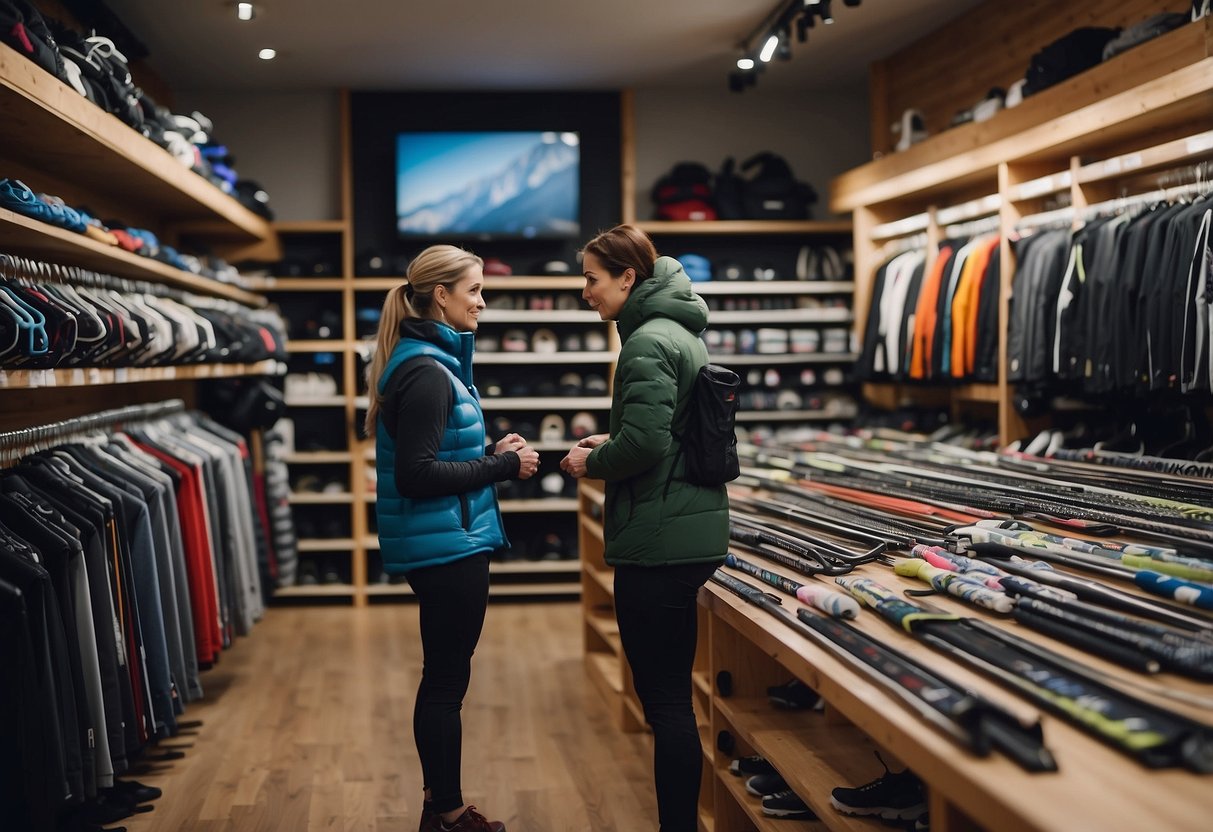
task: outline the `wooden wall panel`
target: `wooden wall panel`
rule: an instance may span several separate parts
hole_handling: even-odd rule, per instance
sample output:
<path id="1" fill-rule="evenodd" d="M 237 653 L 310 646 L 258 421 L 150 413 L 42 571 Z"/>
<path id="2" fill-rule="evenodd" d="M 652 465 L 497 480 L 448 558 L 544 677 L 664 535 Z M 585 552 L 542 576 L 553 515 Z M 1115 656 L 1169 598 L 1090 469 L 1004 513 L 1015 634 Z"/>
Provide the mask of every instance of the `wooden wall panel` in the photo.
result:
<path id="1" fill-rule="evenodd" d="M 873 76 L 881 79 L 879 85 L 874 84 L 871 107 L 873 152 L 890 152 L 896 140 L 890 128 L 907 108 L 914 107 L 923 113 L 928 131 L 933 135 L 945 130 L 954 114 L 983 98 L 992 87 L 1007 88 L 1024 75 L 1033 54 L 1073 29 L 1085 26 L 1125 27 L 1160 12 L 1189 10 L 1189 0 L 1020 0 L 1014 4 L 1001 0 L 990 0 L 871 68 Z M 881 101 L 874 99 L 880 89 L 885 93 Z"/>

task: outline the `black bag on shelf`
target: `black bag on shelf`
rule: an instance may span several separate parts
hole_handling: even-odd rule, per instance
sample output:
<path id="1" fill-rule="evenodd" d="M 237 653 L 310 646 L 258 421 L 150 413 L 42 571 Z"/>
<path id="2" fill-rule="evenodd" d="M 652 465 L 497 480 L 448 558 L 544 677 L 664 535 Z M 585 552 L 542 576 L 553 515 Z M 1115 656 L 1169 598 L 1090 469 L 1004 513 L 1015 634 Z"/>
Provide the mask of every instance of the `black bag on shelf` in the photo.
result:
<path id="1" fill-rule="evenodd" d="M 787 220 L 806 219 L 810 218 L 810 207 L 817 199 L 817 194 L 811 185 L 796 180 L 786 160 L 772 152 L 761 152 L 742 163 L 742 171 L 758 170 L 751 177 L 742 179 L 742 208 L 746 219 L 770 220 L 781 219 Z"/>
<path id="2" fill-rule="evenodd" d="M 1071 77 L 1102 62 L 1105 46 L 1121 33 L 1119 28 L 1083 27 L 1072 31 L 1035 53 L 1030 60 L 1023 92 L 1024 96 L 1030 96 Z"/>
<path id="3" fill-rule="evenodd" d="M 687 423 L 681 439 L 680 453 L 685 457 L 685 482 L 706 487 L 720 486 L 741 475 L 736 446 L 735 421 L 739 405 L 738 394 L 741 379 L 735 372 L 725 367 L 709 363 L 700 370 L 693 385 L 687 411 Z"/>

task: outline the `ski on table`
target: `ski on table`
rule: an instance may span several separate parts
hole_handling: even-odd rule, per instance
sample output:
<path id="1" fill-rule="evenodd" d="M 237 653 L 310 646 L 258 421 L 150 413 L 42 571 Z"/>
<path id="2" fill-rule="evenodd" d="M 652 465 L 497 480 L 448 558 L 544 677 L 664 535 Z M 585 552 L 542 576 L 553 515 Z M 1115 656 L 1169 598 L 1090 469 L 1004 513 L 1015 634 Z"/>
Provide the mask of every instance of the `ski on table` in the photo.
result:
<path id="1" fill-rule="evenodd" d="M 725 565 L 743 572 L 833 617 L 853 619 L 858 616 L 861 608 L 854 598 L 818 585 L 803 584 L 767 570 L 730 552 L 725 559 Z"/>
<path id="2" fill-rule="evenodd" d="M 981 559 L 1009 572 L 1055 588 L 1065 590 L 1088 602 L 1177 627 L 1193 633 L 1202 638 L 1213 640 L 1213 621 L 1184 609 L 1151 600 L 1088 580 L 1017 560 L 1019 549 L 995 543 L 976 543 L 966 549 Z"/>
<path id="3" fill-rule="evenodd" d="M 1017 637 L 981 622 L 952 615 L 933 613 L 900 597 L 895 592 L 867 578 L 844 576 L 834 580 L 887 620 L 937 650 L 999 682 L 1147 766 L 1155 768 L 1184 767 L 1199 773 L 1213 773 L 1213 728 L 1137 698 L 1104 683 L 1072 659 L 1036 645 L 1030 650 L 1023 649 Z"/>
<path id="4" fill-rule="evenodd" d="M 713 581 L 749 603 L 764 610 L 794 630 L 854 667 L 935 728 L 980 756 L 986 756 L 994 749 L 1001 751 L 1027 770 L 1037 772 L 1057 770 L 1056 760 L 1045 745 L 1039 721 L 1025 726 L 1012 714 L 986 698 L 951 681 L 900 652 L 873 639 L 846 622 L 826 617 L 802 608 L 793 617 L 781 604 L 778 598 L 719 569 L 711 576 Z"/>

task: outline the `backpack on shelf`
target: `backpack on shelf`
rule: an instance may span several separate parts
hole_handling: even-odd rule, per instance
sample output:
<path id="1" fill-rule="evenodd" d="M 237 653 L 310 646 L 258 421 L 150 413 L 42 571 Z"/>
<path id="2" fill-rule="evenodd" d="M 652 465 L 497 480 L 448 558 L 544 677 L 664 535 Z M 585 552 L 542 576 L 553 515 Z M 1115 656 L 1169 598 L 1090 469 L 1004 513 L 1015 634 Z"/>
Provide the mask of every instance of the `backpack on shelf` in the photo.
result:
<path id="1" fill-rule="evenodd" d="M 656 207 L 656 218 L 660 220 L 683 221 L 711 221 L 718 218 L 712 202 L 712 175 L 705 165 L 695 162 L 681 162 L 674 165 L 670 172 L 661 177 L 653 187 L 651 197 Z"/>
<path id="2" fill-rule="evenodd" d="M 741 194 L 741 205 L 745 219 L 770 220 L 778 219 L 793 220 L 810 218 L 810 205 L 817 201 L 817 194 L 810 184 L 796 181 L 786 160 L 779 155 L 769 152 L 760 152 L 741 164 L 742 172 L 757 171 L 748 177 L 742 177 Z"/>
<path id="3" fill-rule="evenodd" d="M 736 445 L 735 422 L 739 405 L 738 392 L 741 380 L 735 372 L 725 367 L 709 363 L 702 367 L 693 384 L 687 410 L 687 422 L 682 436 L 679 454 L 685 457 L 684 481 L 692 484 L 707 487 L 719 486 L 735 479 L 741 474 Z"/>

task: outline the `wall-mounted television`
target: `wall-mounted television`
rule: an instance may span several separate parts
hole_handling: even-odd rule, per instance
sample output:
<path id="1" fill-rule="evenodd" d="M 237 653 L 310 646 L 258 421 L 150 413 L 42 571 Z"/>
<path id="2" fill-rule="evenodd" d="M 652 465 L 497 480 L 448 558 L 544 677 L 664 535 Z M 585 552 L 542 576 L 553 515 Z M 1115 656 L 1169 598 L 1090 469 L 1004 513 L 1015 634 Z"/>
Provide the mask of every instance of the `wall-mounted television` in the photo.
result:
<path id="1" fill-rule="evenodd" d="M 580 142 L 577 132 L 535 131 L 503 132 L 400 132 L 396 138 L 396 229 L 400 237 L 476 238 L 480 239 L 531 238 L 563 239 L 580 236 Z"/>

